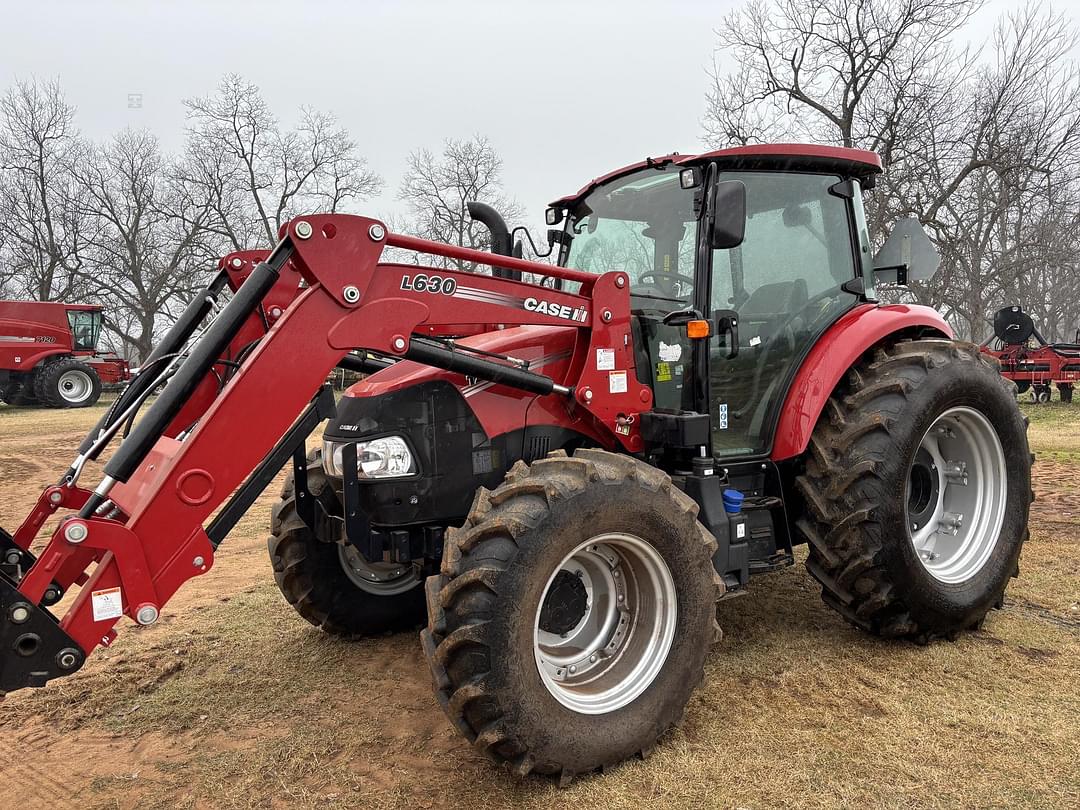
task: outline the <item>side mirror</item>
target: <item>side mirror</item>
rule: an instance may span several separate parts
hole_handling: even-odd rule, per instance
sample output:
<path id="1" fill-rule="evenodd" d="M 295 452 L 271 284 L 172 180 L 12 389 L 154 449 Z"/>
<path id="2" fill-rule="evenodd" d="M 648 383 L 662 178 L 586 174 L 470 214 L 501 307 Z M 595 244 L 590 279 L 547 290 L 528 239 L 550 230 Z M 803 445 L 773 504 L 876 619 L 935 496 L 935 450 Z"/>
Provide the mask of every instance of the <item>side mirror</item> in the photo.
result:
<path id="1" fill-rule="evenodd" d="M 940 261 L 937 250 L 916 217 L 908 217 L 897 222 L 885 243 L 875 256 L 874 263 L 874 273 L 878 280 L 891 283 L 904 284 L 911 280 L 923 280 L 931 278 L 937 271 Z"/>
<path id="2" fill-rule="evenodd" d="M 741 244 L 744 238 L 746 219 L 746 191 L 744 183 L 737 180 L 720 181 L 714 186 L 712 204 L 710 208 L 710 237 L 709 241 L 711 249 L 728 249 L 736 247 Z"/>

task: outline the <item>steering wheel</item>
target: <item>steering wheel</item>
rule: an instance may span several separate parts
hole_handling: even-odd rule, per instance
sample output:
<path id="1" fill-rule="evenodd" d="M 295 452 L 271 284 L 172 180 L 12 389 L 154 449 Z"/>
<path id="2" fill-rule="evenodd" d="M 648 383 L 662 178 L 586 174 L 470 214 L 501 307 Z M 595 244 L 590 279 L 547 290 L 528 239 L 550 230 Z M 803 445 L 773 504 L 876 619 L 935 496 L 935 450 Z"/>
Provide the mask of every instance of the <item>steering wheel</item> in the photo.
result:
<path id="1" fill-rule="evenodd" d="M 638 280 L 639 283 L 651 283 L 662 288 L 664 285 L 659 279 L 664 279 L 669 282 L 673 279 L 685 283 L 686 287 L 684 291 L 680 286 L 680 297 L 689 296 L 694 288 L 694 281 L 693 277 L 677 272 L 657 271 L 650 271 L 641 275 Z"/>

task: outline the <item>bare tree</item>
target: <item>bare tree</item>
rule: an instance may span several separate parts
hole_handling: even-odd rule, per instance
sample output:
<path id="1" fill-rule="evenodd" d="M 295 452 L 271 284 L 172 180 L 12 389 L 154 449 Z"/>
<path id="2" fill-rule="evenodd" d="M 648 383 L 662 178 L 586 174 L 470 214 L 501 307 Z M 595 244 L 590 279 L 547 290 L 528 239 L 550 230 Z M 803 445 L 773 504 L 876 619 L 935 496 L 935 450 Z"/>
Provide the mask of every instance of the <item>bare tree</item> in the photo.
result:
<path id="1" fill-rule="evenodd" d="M 206 202 L 195 205 L 185 196 L 183 189 L 170 180 L 167 162 L 161 153 L 157 139 L 147 131 L 124 130 L 105 144 L 91 148 L 83 159 L 73 166 L 73 177 L 79 189 L 80 207 L 91 226 L 85 235 L 84 261 L 81 272 L 92 295 L 109 307 L 106 329 L 122 343 L 122 352 L 141 361 L 152 351 L 157 327 L 201 285 L 217 251 L 204 226 L 213 216 Z"/>
<path id="2" fill-rule="evenodd" d="M 74 108 L 67 103 L 57 81 L 16 81 L 0 100 L 0 210 L 5 214 L 0 220 L 0 272 L 6 277 L 2 282 L 16 294 L 36 300 L 70 300 L 82 291 L 79 285 L 85 222 L 70 175 L 70 167 L 83 148 L 74 124 Z"/>
<path id="3" fill-rule="evenodd" d="M 1048 267 L 1075 266 L 1077 255 L 1069 239 L 1051 238 L 1064 225 L 1062 201 L 1075 196 L 1080 135 L 1080 79 L 1067 55 L 1076 35 L 1065 19 L 1031 4 L 1002 20 L 988 56 L 955 49 L 950 38 L 981 4 L 975 0 L 756 0 L 726 18 L 718 34 L 720 46 L 735 55 L 743 65 L 734 74 L 715 69 L 704 122 L 707 139 L 715 145 L 797 137 L 878 151 L 888 170 L 868 201 L 872 227 L 880 236 L 898 216 L 917 215 L 934 237 L 943 256 L 942 270 L 929 282 L 911 285 L 908 294 L 941 310 L 962 335 L 978 339 L 986 335 L 986 316 L 995 307 L 1015 302 L 1050 317 L 1061 291 L 1047 288 Z"/>
<path id="4" fill-rule="evenodd" d="M 511 227 L 523 219 L 522 208 L 506 194 L 501 185 L 501 159 L 486 138 L 478 135 L 466 140 L 446 139 L 441 154 L 437 156 L 426 149 L 415 150 L 409 157 L 407 169 L 399 190 L 399 198 L 405 202 L 409 213 L 401 228 L 411 234 L 436 241 L 482 250 L 490 249 L 490 235 L 486 227 L 473 221 L 465 207 L 468 201 L 486 202 L 498 210 Z M 472 272 L 478 268 L 474 263 L 453 260 L 435 259 L 437 266 L 454 268 Z"/>
<path id="5" fill-rule="evenodd" d="M 209 227 L 236 250 L 275 243 L 280 224 L 304 210 L 338 211 L 380 189 L 381 180 L 356 153 L 356 145 L 331 115 L 302 107 L 297 127 L 283 130 L 256 86 L 233 73 L 222 80 L 215 95 L 185 100 L 190 128 L 184 158 L 178 165 L 177 174 L 193 199 L 203 199 L 216 216 Z"/>

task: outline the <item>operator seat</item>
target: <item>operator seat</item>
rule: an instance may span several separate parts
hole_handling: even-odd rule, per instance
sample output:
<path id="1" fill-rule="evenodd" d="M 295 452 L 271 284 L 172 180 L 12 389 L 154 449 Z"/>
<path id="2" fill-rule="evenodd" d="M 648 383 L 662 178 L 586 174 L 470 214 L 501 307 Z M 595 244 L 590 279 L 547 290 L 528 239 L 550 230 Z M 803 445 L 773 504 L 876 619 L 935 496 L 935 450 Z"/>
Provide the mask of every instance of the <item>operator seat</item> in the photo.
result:
<path id="1" fill-rule="evenodd" d="M 745 346 L 755 346 L 764 344 L 774 337 L 774 332 L 782 324 L 791 320 L 808 304 L 808 293 L 806 279 L 799 278 L 793 280 L 764 284 L 755 289 L 738 309 L 740 317 L 740 339 Z M 755 338 L 760 338 L 759 342 L 749 343 Z"/>

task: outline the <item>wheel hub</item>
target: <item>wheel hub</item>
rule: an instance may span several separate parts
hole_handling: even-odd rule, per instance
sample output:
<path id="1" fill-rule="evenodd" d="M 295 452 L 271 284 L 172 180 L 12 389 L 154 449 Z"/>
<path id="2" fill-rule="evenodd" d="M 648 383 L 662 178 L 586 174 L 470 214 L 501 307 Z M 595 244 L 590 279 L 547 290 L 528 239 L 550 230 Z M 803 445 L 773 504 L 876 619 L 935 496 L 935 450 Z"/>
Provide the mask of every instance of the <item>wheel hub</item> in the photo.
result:
<path id="1" fill-rule="evenodd" d="M 564 635 L 577 626 L 585 615 L 589 605 L 588 593 L 580 575 L 564 570 L 560 570 L 550 586 L 541 608 L 539 622 L 539 627 L 543 632 Z"/>
<path id="2" fill-rule="evenodd" d="M 996 430 L 986 417 L 976 409 L 964 406 L 948 409 L 936 419 L 924 435 L 909 470 L 907 487 L 906 510 L 908 535 L 923 566 L 935 579 L 947 583 L 959 583 L 970 579 L 985 565 L 997 543 L 1005 515 L 1008 473 L 1002 448 Z"/>
<path id="3" fill-rule="evenodd" d="M 566 707 L 583 714 L 602 714 L 616 710 L 634 700 L 655 679 L 664 664 L 675 635 L 677 600 L 673 578 L 665 561 L 648 542 L 631 534 L 611 533 L 590 538 L 572 551 L 551 575 L 537 609 L 534 630 L 534 654 L 541 679 L 553 696 Z"/>
<path id="4" fill-rule="evenodd" d="M 416 567 L 409 563 L 368 562 L 358 550 L 348 543 L 338 545 L 340 563 L 346 575 L 353 584 L 363 591 L 381 596 L 391 596 L 406 592 L 418 584 L 420 576 Z"/>

